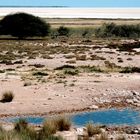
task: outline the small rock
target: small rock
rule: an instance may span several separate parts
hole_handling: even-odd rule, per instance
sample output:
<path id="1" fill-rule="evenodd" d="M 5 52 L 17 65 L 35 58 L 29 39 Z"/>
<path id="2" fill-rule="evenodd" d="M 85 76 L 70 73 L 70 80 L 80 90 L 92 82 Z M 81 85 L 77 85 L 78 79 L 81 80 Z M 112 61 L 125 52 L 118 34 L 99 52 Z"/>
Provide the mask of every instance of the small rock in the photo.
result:
<path id="1" fill-rule="evenodd" d="M 94 99 L 97 103 L 99 100 L 96 96 Z"/>
<path id="2" fill-rule="evenodd" d="M 80 127 L 82 128 L 76 128 L 76 134 L 79 136 L 85 136 L 85 132 L 86 132 L 84 127 Z"/>
<path id="3" fill-rule="evenodd" d="M 139 99 L 138 101 L 135 97 L 133 100 L 134 103 L 139 103 Z"/>
<path id="4" fill-rule="evenodd" d="M 91 105 L 93 106 L 89 106 L 89 109 L 98 109 L 100 108 L 96 105 Z"/>
<path id="5" fill-rule="evenodd" d="M 131 99 L 126 99 L 126 102 L 130 104 L 133 104 L 133 100 Z"/>
<path id="6" fill-rule="evenodd" d="M 140 94 L 138 92 L 134 91 L 132 91 L 132 94 L 135 96 L 139 96 Z"/>

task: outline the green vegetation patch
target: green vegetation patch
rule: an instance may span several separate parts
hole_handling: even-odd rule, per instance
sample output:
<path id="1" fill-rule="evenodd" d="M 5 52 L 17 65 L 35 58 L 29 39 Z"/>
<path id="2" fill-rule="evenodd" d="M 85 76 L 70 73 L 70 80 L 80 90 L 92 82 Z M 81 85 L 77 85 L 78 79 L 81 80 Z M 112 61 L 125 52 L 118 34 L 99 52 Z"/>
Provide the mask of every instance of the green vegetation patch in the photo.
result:
<path id="1" fill-rule="evenodd" d="M 104 23 L 103 25 L 95 30 L 95 33 L 96 37 L 123 37 L 132 38 L 136 38 L 140 37 L 140 24 L 132 25 L 117 25 L 114 23 Z"/>

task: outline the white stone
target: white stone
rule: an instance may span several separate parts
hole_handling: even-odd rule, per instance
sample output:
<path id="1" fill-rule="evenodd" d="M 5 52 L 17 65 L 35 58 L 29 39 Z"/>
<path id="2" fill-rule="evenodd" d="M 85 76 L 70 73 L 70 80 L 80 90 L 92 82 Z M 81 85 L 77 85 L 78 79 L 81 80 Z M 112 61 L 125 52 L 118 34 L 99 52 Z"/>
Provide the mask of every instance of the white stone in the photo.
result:
<path id="1" fill-rule="evenodd" d="M 126 99 L 126 102 L 132 104 L 133 104 L 133 100 L 131 99 Z"/>
<path id="2" fill-rule="evenodd" d="M 76 128 L 76 134 L 79 136 L 84 136 L 85 134 L 85 128 L 83 127 L 79 128 Z"/>
<path id="3" fill-rule="evenodd" d="M 88 108 L 90 109 L 96 109 L 100 108 L 96 105 L 93 105 Z"/>

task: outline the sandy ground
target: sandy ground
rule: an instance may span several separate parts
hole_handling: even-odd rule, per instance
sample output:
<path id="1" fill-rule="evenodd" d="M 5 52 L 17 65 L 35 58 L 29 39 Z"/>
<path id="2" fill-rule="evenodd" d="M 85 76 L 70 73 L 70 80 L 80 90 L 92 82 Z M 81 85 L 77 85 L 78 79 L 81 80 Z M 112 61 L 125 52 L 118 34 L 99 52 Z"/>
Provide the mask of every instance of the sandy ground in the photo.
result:
<path id="1" fill-rule="evenodd" d="M 19 114 L 44 114 L 52 111 L 53 112 L 57 112 L 65 110 L 65 111 L 74 110 L 81 110 L 85 108 L 87 108 L 93 105 L 97 105 L 99 104 L 97 100 L 108 102 L 110 103 L 113 98 L 118 98 L 118 102 L 122 102 L 120 101 L 127 95 L 131 94 L 132 91 L 135 91 L 140 92 L 140 85 L 139 83 L 140 79 L 140 75 L 138 74 L 84 74 L 80 74 L 82 75 L 71 77 L 67 77 L 65 80 L 67 81 L 65 86 L 63 83 L 55 83 L 55 81 L 42 84 L 33 85 L 25 87 L 23 85 L 24 82 L 22 81 L 17 77 L 12 77 L 8 76 L 7 78 L 1 78 L 0 81 L 1 88 L 0 89 L 0 93 L 1 93 L 7 90 L 13 91 L 13 92 L 15 96 L 14 100 L 10 103 L 0 103 L 0 115 L 5 114 L 10 114 L 14 115 Z M 74 83 L 74 86 L 71 86 L 72 83 Z"/>
<path id="2" fill-rule="evenodd" d="M 45 115 L 52 112 L 57 113 L 68 112 L 80 110 L 94 109 L 116 107 L 129 107 L 140 108 L 140 73 L 135 73 L 123 74 L 118 72 L 112 71 L 106 73 L 92 72 L 82 72 L 76 75 L 72 75 L 64 74 L 62 70 L 53 70 L 56 68 L 64 65 L 85 66 L 91 65 L 92 66 L 97 66 L 104 67 L 107 60 L 118 65 L 122 67 L 127 66 L 135 66 L 140 67 L 140 58 L 138 52 L 140 51 L 134 52 L 120 52 L 115 49 L 110 49 L 102 46 L 98 47 L 94 44 L 91 45 L 87 45 L 86 49 L 84 52 L 85 45 L 82 46 L 79 51 L 82 50 L 78 55 L 84 55 L 88 57 L 83 60 L 77 60 L 75 56 L 69 58 L 65 56 L 76 55 L 78 54 L 68 53 L 56 52 L 52 54 L 52 51 L 56 50 L 56 47 L 51 48 L 51 59 L 36 57 L 35 59 L 31 59 L 23 58 L 23 64 L 18 64 L 10 65 L 0 64 L 0 70 L 7 70 L 3 73 L 0 73 L 0 97 L 6 91 L 12 91 L 14 95 L 13 101 L 9 103 L 0 103 L 0 116 L 7 115 L 34 114 L 43 114 Z M 32 76 L 35 71 L 47 72 L 49 74 L 46 76 Z M 90 55 L 94 55 L 92 54 L 105 58 L 105 60 L 90 60 Z M 69 49 L 68 52 L 74 49 L 78 50 L 77 45 L 69 45 Z M 40 64 L 45 66 L 42 68 L 35 68 L 34 65 L 36 64 Z M 76 60 L 74 64 L 67 63 L 67 61 L 74 60 L 72 59 Z M 28 42 L 23 42 L 24 46 L 34 43 Z M 27 86 L 23 86 L 27 82 L 31 82 L 31 85 Z M 123 62 L 118 62 L 117 56 L 121 58 Z M 49 47 L 50 45 L 48 42 L 44 47 Z M 51 46 L 59 46 L 57 44 L 51 44 Z M 61 47 L 67 45 L 64 42 Z M 14 42 L 10 44 L 14 47 Z M 127 58 L 132 58 L 131 60 L 127 60 Z"/>

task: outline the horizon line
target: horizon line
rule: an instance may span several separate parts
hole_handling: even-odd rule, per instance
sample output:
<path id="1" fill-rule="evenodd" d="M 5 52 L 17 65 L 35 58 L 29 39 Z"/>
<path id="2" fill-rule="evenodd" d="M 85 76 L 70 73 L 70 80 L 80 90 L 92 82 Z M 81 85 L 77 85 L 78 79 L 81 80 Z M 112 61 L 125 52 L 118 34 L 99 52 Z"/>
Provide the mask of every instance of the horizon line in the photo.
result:
<path id="1" fill-rule="evenodd" d="M 15 5 L 12 6 L 12 5 L 5 6 L 7 5 L 0 5 L 0 8 L 6 8 L 10 7 L 8 8 L 12 7 L 19 8 L 17 7 L 22 8 L 22 7 L 25 8 L 31 7 L 32 9 L 32 7 L 35 8 L 41 8 L 39 7 L 46 8 L 44 7 L 49 8 L 140 8 L 140 6 L 134 6 L 136 7 L 132 6 L 134 7 L 129 6 L 125 7 L 126 6 L 118 6 L 120 7 L 112 6 L 107 6 L 109 7 L 105 6 L 91 6 L 87 7 L 86 5 L 86 7 L 80 6 L 23 6 L 19 5 L 21 6 Z"/>

